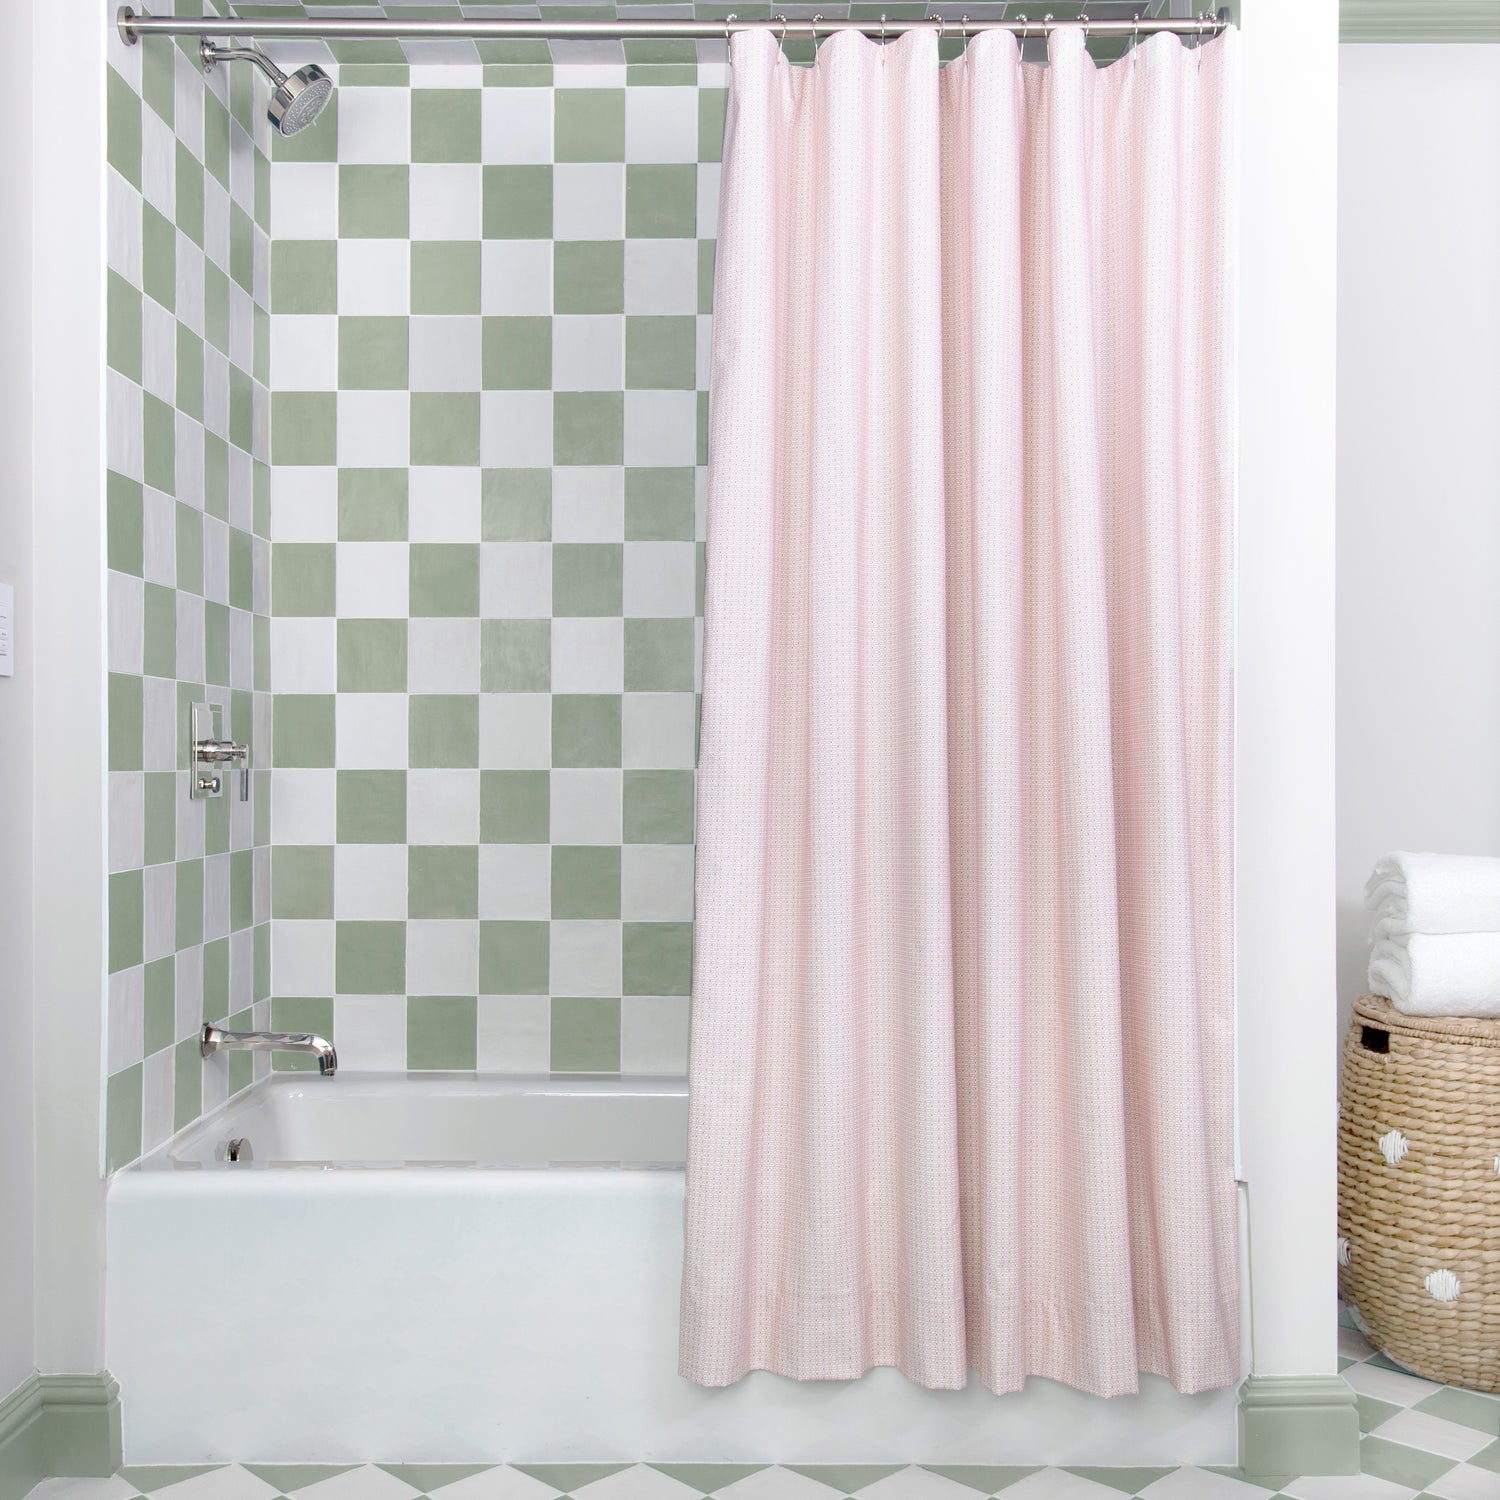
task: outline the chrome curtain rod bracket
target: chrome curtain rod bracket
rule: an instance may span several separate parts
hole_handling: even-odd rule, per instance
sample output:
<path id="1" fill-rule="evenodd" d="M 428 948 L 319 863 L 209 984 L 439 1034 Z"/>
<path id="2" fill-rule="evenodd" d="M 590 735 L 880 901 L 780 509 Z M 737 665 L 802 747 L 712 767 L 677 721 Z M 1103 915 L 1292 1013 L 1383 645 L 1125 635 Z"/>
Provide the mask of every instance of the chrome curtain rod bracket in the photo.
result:
<path id="1" fill-rule="evenodd" d="M 875 38 L 943 28 L 943 18 L 933 16 L 883 21 L 830 20 L 819 17 L 804 21 L 775 19 L 754 21 L 653 19 L 632 20 L 474 19 L 392 20 L 344 16 L 272 18 L 268 17 L 156 16 L 137 12 L 127 5 L 119 8 L 115 21 L 122 40 L 131 45 L 148 35 L 207 38 L 231 35 L 256 40 L 295 39 L 403 40 L 610 39 L 723 39 L 728 31 L 770 30 L 819 38 L 853 30 Z M 1044 35 L 1059 29 L 1082 27 L 1089 37 L 1139 38 L 1163 32 L 1202 40 L 1222 33 L 1231 23 L 1228 9 L 1191 18 L 1166 18 L 1074 21 L 968 20 L 965 34 L 992 31 Z"/>

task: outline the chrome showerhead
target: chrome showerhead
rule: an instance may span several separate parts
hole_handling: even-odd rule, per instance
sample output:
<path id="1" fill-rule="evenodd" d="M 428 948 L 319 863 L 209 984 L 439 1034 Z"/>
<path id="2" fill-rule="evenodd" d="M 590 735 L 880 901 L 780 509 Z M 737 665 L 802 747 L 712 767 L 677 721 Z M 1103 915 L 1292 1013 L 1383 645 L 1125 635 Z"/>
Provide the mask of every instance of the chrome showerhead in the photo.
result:
<path id="1" fill-rule="evenodd" d="M 271 81 L 272 91 L 268 106 L 268 119 L 281 136 L 291 137 L 312 124 L 332 96 L 333 84 L 323 69 L 312 63 L 289 75 L 285 74 L 256 47 L 221 47 L 204 38 L 200 46 L 200 55 L 205 74 L 220 62 L 244 59 L 254 62 Z"/>

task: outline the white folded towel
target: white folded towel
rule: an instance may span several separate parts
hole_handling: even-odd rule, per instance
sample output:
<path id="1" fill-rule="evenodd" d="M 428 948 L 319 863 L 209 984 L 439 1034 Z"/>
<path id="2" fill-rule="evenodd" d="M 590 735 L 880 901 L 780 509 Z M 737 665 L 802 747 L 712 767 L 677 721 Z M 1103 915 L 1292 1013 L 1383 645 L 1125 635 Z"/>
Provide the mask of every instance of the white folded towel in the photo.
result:
<path id="1" fill-rule="evenodd" d="M 1379 859 L 1366 886 L 1366 906 L 1374 916 L 1372 940 L 1411 933 L 1440 934 L 1500 932 L 1500 857 L 1393 852 Z"/>
<path id="2" fill-rule="evenodd" d="M 1390 998 L 1400 1011 L 1423 1015 L 1462 1015 L 1500 1018 L 1500 932 L 1472 932 L 1431 935 L 1418 933 L 1380 939 L 1372 945 L 1367 982 L 1372 993 Z"/>

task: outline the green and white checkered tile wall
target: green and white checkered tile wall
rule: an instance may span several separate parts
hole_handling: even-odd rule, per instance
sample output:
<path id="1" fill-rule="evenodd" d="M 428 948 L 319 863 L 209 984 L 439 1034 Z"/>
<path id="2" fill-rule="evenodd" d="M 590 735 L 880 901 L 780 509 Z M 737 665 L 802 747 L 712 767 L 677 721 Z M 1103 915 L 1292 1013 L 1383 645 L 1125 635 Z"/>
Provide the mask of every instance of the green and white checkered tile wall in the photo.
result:
<path id="1" fill-rule="evenodd" d="M 224 704 L 235 733 L 261 741 L 252 725 L 270 724 L 269 266 L 270 188 L 269 136 L 246 74 L 221 70 L 207 81 L 182 48 L 113 45 L 107 77 L 107 504 L 109 856 L 107 1166 L 121 1166 L 252 1079 L 248 1055 L 206 1069 L 194 1041 L 202 1020 L 262 1021 L 268 1012 L 270 973 L 268 770 L 257 769 L 252 803 L 188 799 L 185 710 L 194 699 Z"/>

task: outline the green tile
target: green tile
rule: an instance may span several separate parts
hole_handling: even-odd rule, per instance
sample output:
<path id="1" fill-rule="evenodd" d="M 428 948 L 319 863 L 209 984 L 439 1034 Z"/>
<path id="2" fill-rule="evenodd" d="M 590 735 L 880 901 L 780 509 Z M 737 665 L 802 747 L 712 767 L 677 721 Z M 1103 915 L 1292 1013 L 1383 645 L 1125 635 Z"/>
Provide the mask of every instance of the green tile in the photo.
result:
<path id="1" fill-rule="evenodd" d="M 550 691 L 550 647 L 551 625 L 549 620 L 506 620 L 486 619 L 481 622 L 481 690 L 487 693 L 535 693 Z"/>
<path id="2" fill-rule="evenodd" d="M 327 1464 L 246 1464 L 242 1466 L 258 1478 L 271 1485 L 281 1496 L 290 1496 L 297 1490 L 336 1476 L 356 1466 Z M 345 70 L 341 69 L 341 86 Z"/>
<path id="3" fill-rule="evenodd" d="M 1175 1472 L 1173 1467 L 1131 1467 L 1065 1466 L 1063 1471 L 1091 1481 L 1099 1485 L 1114 1489 L 1125 1495 L 1134 1496 L 1151 1484 Z"/>
<path id="4" fill-rule="evenodd" d="M 336 396 L 334 392 L 311 392 L 277 391 L 271 393 L 271 438 L 273 463 L 297 466 L 328 466 L 336 463 Z"/>
<path id="5" fill-rule="evenodd" d="M 175 199 L 175 225 L 198 248 L 204 248 L 204 168 L 184 142 L 176 141 Z"/>
<path id="6" fill-rule="evenodd" d="M 305 314 L 332 314 L 337 312 L 337 240 L 290 240 L 274 239 L 270 248 L 270 290 L 271 308 L 274 313 Z"/>
<path id="7" fill-rule="evenodd" d="M 247 611 L 253 609 L 253 542 L 251 534 L 233 526 L 229 532 L 229 583 L 231 607 Z"/>
<path id="8" fill-rule="evenodd" d="M 203 1020 L 221 1022 L 229 1012 L 229 946 L 226 940 L 218 939 L 204 945 L 203 962 Z"/>
<path id="9" fill-rule="evenodd" d="M 482 921 L 480 925 L 480 992 L 487 994 L 527 995 L 548 993 L 550 978 L 550 929 L 547 921 Z"/>
<path id="10" fill-rule="evenodd" d="M 144 1039 L 143 1056 L 149 1056 L 175 1042 L 175 959 L 169 956 L 146 964 L 144 970 Z"/>
<path id="11" fill-rule="evenodd" d="M 339 183 L 339 238 L 407 238 L 409 231 L 408 167 L 404 165 L 376 164 L 341 164 L 338 169 Z"/>
<path id="12" fill-rule="evenodd" d="M 106 483 L 107 566 L 111 569 L 138 577 L 143 574 L 143 492 L 140 482 L 109 470 Z M 497 473 L 530 471 L 488 471 Z"/>
<path id="13" fill-rule="evenodd" d="M 1366 1435 L 1360 1441 L 1360 1472 L 1416 1489 L 1422 1489 L 1454 1466 L 1454 1460 L 1374 1436 Z"/>
<path id="14" fill-rule="evenodd" d="M 227 607 L 210 601 L 204 604 L 205 677 L 208 684 L 227 686 L 229 677 L 229 616 Z"/>
<path id="15" fill-rule="evenodd" d="M 227 355 L 229 351 L 229 311 L 230 299 L 228 278 L 212 260 L 206 260 L 203 265 L 204 281 L 204 336 L 216 349 Z"/>
<path id="16" fill-rule="evenodd" d="M 820 1482 L 841 1493 L 850 1494 L 898 1471 L 901 1465 L 824 1464 L 820 1465 L 786 1465 L 789 1470 Z"/>
<path id="17" fill-rule="evenodd" d="M 519 1464 L 512 1467 L 560 1491 L 572 1491 L 632 1466 L 628 1463 L 569 1463 L 565 1464 Z"/>
<path id="18" fill-rule="evenodd" d="M 430 1464 L 378 1464 L 379 1468 L 408 1484 L 425 1496 L 446 1485 L 488 1470 L 490 1465 Z"/>
<path id="19" fill-rule="evenodd" d="M 551 165 L 487 165 L 483 168 L 482 231 L 485 239 L 551 239 L 553 231 L 553 186 Z"/>
<path id="20" fill-rule="evenodd" d="M 412 543 L 409 550 L 409 612 L 412 617 L 476 617 L 479 613 L 480 548 L 478 543 Z"/>
<path id="21" fill-rule="evenodd" d="M 108 881 L 108 926 L 109 972 L 113 973 L 139 965 L 142 961 L 144 914 L 143 875 L 139 869 L 110 874 Z"/>
<path id="22" fill-rule="evenodd" d="M 1437 1391 L 1416 1404 L 1417 1411 L 1465 1426 L 1493 1437 L 1500 1437 L 1500 1400 L 1495 1397 L 1449 1386 Z"/>
<path id="23" fill-rule="evenodd" d="M 695 470 L 683 468 L 626 468 L 625 473 L 624 502 L 624 535 L 626 540 L 693 540 L 695 533 Z"/>
<path id="24" fill-rule="evenodd" d="M 222 438 L 210 431 L 205 431 L 203 435 L 204 453 L 204 512 L 223 521 L 228 519 L 228 446 Z"/>
<path id="25" fill-rule="evenodd" d="M 554 1072 L 618 1072 L 620 1067 L 620 1007 L 618 999 L 594 997 L 553 997 L 550 1007 L 550 1066 Z"/>
<path id="26" fill-rule="evenodd" d="M 141 189 L 142 105 L 140 97 L 114 68 L 107 66 L 106 112 L 107 160 L 133 188 Z"/>
<path id="27" fill-rule="evenodd" d="M 331 919 L 334 915 L 334 852 L 331 846 L 305 845 L 278 845 L 272 850 L 271 913 L 273 918 Z"/>
<path id="28" fill-rule="evenodd" d="M 502 468 L 482 470 L 482 540 L 491 542 L 506 541 L 549 541 L 551 537 L 551 469 Z"/>
<path id="29" fill-rule="evenodd" d="M 621 88 L 570 88 L 554 90 L 554 160 L 561 162 L 623 162 L 625 158 L 625 90 Z"/>
<path id="30" fill-rule="evenodd" d="M 228 372 L 229 382 L 229 440 L 235 447 L 248 452 L 253 445 L 254 387 L 250 375 L 232 364 Z"/>
<path id="31" fill-rule="evenodd" d="M 616 695 L 554 695 L 552 699 L 552 765 L 561 768 L 590 767 L 619 767 L 621 763 L 621 698 Z"/>
<path id="32" fill-rule="evenodd" d="M 564 617 L 619 617 L 623 607 L 623 545 L 618 543 L 557 543 L 552 548 L 553 580 L 553 615 Z"/>
<path id="33" fill-rule="evenodd" d="M 698 245 L 698 297 L 697 312 L 710 314 L 713 310 L 713 289 L 716 255 L 716 242 L 712 240 L 699 240 Z"/>
<path id="34" fill-rule="evenodd" d="M 274 545 L 272 565 L 272 614 L 279 616 L 330 617 L 336 613 L 336 549 L 334 543 L 301 543 L 279 542 Z"/>
<path id="35" fill-rule="evenodd" d="M 660 619 L 629 619 L 625 621 L 624 662 L 624 684 L 626 692 L 692 691 L 694 687 L 694 621 L 690 617 Z"/>
<path id="36" fill-rule="evenodd" d="M 404 317 L 386 316 L 346 316 L 338 318 L 339 363 L 338 382 L 340 389 L 371 389 L 406 390 L 409 382 L 408 320 Z"/>
<path id="37" fill-rule="evenodd" d="M 1481 1450 L 1467 1461 L 1471 1465 L 1489 1470 L 1496 1473 L 1500 1473 L 1500 1440 Z"/>
<path id="38" fill-rule="evenodd" d="M 168 493 L 175 493 L 176 481 L 175 416 L 174 409 L 150 394 L 145 392 L 142 403 L 143 435 L 143 474 L 146 485 Z"/>
<path id="39" fill-rule="evenodd" d="M 273 998 L 271 1004 L 271 1028 L 278 1031 L 313 1034 L 335 1043 L 335 1009 L 332 997 L 278 997 Z M 318 1072 L 318 1060 L 314 1054 L 306 1053 L 279 1052 L 273 1055 L 273 1070 L 279 1072 Z"/>
<path id="40" fill-rule="evenodd" d="M 435 846 L 413 845 L 408 848 L 408 914 L 410 918 L 478 919 L 478 849 L 474 846 Z"/>
<path id="41" fill-rule="evenodd" d="M 106 339 L 106 359 L 108 366 L 136 383 L 140 383 L 142 368 L 142 293 L 113 270 L 107 271 Z"/>
<path id="42" fill-rule="evenodd" d="M 337 688 L 340 693 L 405 693 L 407 686 L 407 620 L 383 619 L 339 619 L 337 626 Z"/>
<path id="43" fill-rule="evenodd" d="M 472 1070 L 477 1064 L 477 998 L 472 996 L 411 996 L 407 1003 L 407 1067 L 411 1070 Z"/>
<path id="44" fill-rule="evenodd" d="M 108 736 L 109 744 L 108 767 L 109 771 L 139 771 L 143 765 L 143 709 L 142 680 L 139 676 L 116 673 L 108 673 Z"/>
<path id="45" fill-rule="evenodd" d="M 497 317 L 484 317 L 482 328 L 482 383 L 484 389 L 550 389 L 552 381 L 552 320 L 547 317 Z"/>
<path id="46" fill-rule="evenodd" d="M 558 314 L 585 314 L 622 313 L 624 309 L 624 241 L 557 241 L 553 247 L 554 312 Z"/>
<path id="47" fill-rule="evenodd" d="M 178 323 L 177 328 L 177 410 L 199 422 L 203 421 L 203 340 L 185 323 Z"/>
<path id="48" fill-rule="evenodd" d="M 471 315 L 480 313 L 481 260 L 479 243 L 471 241 L 414 241 L 411 247 L 411 311 L 417 315 Z"/>
<path id="49" fill-rule="evenodd" d="M 144 102 L 170 127 L 174 124 L 175 112 L 174 49 L 166 45 L 147 45 L 140 48 L 141 78 L 141 95 Z"/>
<path id="50" fill-rule="evenodd" d="M 537 39 L 516 40 L 481 40 L 476 43 L 484 66 L 484 83 L 486 87 L 527 87 L 550 88 L 554 82 L 550 51 L 546 41 Z"/>
<path id="51" fill-rule="evenodd" d="M 336 838 L 339 843 L 400 844 L 406 841 L 406 772 L 397 770 L 338 770 L 336 787 Z"/>
<path id="52" fill-rule="evenodd" d="M 335 702 L 333 694 L 276 694 L 273 706 L 273 764 L 279 768 L 331 767 L 335 765 Z"/>
<path id="53" fill-rule="evenodd" d="M 625 383 L 627 389 L 694 389 L 696 380 L 696 318 L 689 316 L 630 316 L 626 318 Z"/>
<path id="54" fill-rule="evenodd" d="M 202 596 L 203 590 L 203 513 L 184 503 L 178 503 L 175 512 L 176 589 Z"/>
<path id="55" fill-rule="evenodd" d="M 109 1077 L 106 1094 L 106 1133 L 105 1170 L 112 1173 L 140 1156 L 142 1148 L 142 1126 L 143 1068 L 139 1062 Z"/>
<path id="56" fill-rule="evenodd" d="M 1396 1404 L 1386 1402 L 1361 1394 L 1356 1397 L 1360 1432 L 1369 1432 L 1391 1417 L 1399 1413 L 1403 1408 Z"/>
<path id="57" fill-rule="evenodd" d="M 700 162 L 717 162 L 721 161 L 727 108 L 727 88 L 704 87 L 698 90 L 698 158 Z"/>
<path id="58" fill-rule="evenodd" d="M 413 695 L 409 700 L 409 763 L 411 767 L 478 767 L 478 695 Z"/>
<path id="59" fill-rule="evenodd" d="M 622 391 L 559 391 L 552 397 L 552 462 L 557 464 L 615 465 L 625 460 L 625 397 Z"/>
<path id="60" fill-rule="evenodd" d="M 693 842 L 693 772 L 686 770 L 626 770 L 623 774 L 623 836 L 626 843 L 666 844 L 673 843 L 685 844 Z"/>
<path id="61" fill-rule="evenodd" d="M 687 1486 L 701 1495 L 711 1495 L 742 1479 L 759 1472 L 769 1466 L 760 1464 L 698 1463 L 650 1463 L 649 1467 Z"/>
<path id="62" fill-rule="evenodd" d="M 412 392 L 410 399 L 410 460 L 412 465 L 439 465 L 478 467 L 480 447 L 480 405 L 478 392 Z"/>
<path id="63" fill-rule="evenodd" d="M 547 843 L 550 838 L 550 776 L 546 770 L 487 770 L 481 772 L 480 838 L 483 843 Z"/>
<path id="64" fill-rule="evenodd" d="M 202 859 L 179 860 L 175 866 L 175 946 L 178 951 L 194 947 L 203 942 L 204 896 L 204 867 Z M 209 993 L 207 956 L 205 952 L 205 995 Z M 227 963 L 227 942 L 222 947 Z"/>
<path id="65" fill-rule="evenodd" d="M 143 670 L 147 676 L 176 677 L 176 591 L 164 586 L 149 583 L 144 585 L 143 611 L 144 615 Z"/>
<path id="66" fill-rule="evenodd" d="M 145 293 L 164 308 L 174 311 L 176 292 L 176 230 L 174 224 L 147 202 L 143 202 L 142 286 Z"/>
<path id="67" fill-rule="evenodd" d="M 702 467 L 707 464 L 708 425 L 708 392 L 704 390 L 696 391 L 697 421 L 697 446 L 695 462 Z"/>
<path id="68" fill-rule="evenodd" d="M 248 213 L 238 203 L 230 202 L 230 260 L 229 267 L 232 280 L 246 292 L 252 292 L 254 276 L 253 254 L 254 238 L 252 221 Z"/>
<path id="69" fill-rule="evenodd" d="M 623 928 L 623 993 L 629 995 L 688 995 L 691 988 L 692 923 L 634 923 L 626 922 Z"/>
<path id="70" fill-rule="evenodd" d="M 408 471 L 403 468 L 341 468 L 338 474 L 338 536 L 340 541 L 388 541 L 405 540 L 408 534 Z"/>
<path id="71" fill-rule="evenodd" d="M 481 130 L 481 92 L 477 89 L 418 89 L 410 91 L 410 119 L 411 159 L 415 162 L 476 162 L 480 160 Z"/>
<path id="72" fill-rule="evenodd" d="M 336 991 L 345 994 L 399 994 L 405 992 L 406 924 L 400 921 L 339 921 L 336 925 Z"/>
<path id="73" fill-rule="evenodd" d="M 173 771 L 144 773 L 144 864 L 149 865 L 173 862 L 176 851 L 176 811 L 178 795 L 177 776 Z"/>
<path id="74" fill-rule="evenodd" d="M 691 165 L 629 164 L 626 168 L 626 234 L 628 238 L 693 238 L 696 232 L 697 206 L 697 169 Z"/>
<path id="75" fill-rule="evenodd" d="M 619 919 L 621 911 L 621 854 L 618 846 L 553 846 L 551 850 L 551 915 L 553 919 Z"/>
<path id="76" fill-rule="evenodd" d="M 239 932 L 251 927 L 254 922 L 254 855 L 251 849 L 234 850 L 230 856 L 230 931 Z"/>
<path id="77" fill-rule="evenodd" d="M 198 1037 L 195 1035 L 179 1042 L 174 1049 L 174 1105 L 173 1128 L 174 1132 L 185 1128 L 201 1115 L 203 1106 L 202 1094 L 204 1066 Z"/>

